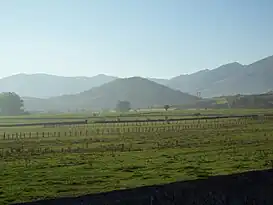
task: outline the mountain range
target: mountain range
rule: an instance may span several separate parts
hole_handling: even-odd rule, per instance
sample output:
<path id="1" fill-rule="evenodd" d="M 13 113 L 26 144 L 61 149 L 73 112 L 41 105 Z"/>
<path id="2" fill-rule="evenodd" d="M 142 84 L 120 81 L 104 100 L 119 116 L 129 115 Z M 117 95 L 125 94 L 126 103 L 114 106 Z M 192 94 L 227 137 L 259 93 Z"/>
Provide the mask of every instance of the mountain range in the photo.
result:
<path id="1" fill-rule="evenodd" d="M 214 69 L 205 69 L 192 74 L 180 75 L 170 79 L 145 78 L 135 77 L 122 79 L 114 76 L 109 76 L 101 74 L 91 77 L 67 77 L 44 74 L 19 74 L 0 79 L 0 92 L 15 92 L 24 98 L 27 107 L 58 109 L 63 108 L 87 108 L 91 107 L 100 108 L 112 108 L 115 104 L 117 100 L 129 100 L 134 107 L 143 107 L 168 104 L 187 103 L 194 99 L 197 92 L 201 92 L 201 97 L 209 97 L 226 95 L 243 94 L 263 93 L 273 89 L 273 55 L 248 65 L 243 65 L 237 62 L 226 64 Z"/>
<path id="2" fill-rule="evenodd" d="M 273 90 L 273 55 L 248 65 L 243 65 L 236 62 L 224 65 L 212 70 L 204 70 L 188 75 L 181 75 L 171 79 L 168 83 L 169 87 L 181 90 L 193 94 L 199 91 L 203 97 L 211 97 L 224 95 L 247 94 L 255 94 L 267 92 Z"/>
<path id="3" fill-rule="evenodd" d="M 273 55 L 248 65 L 243 65 L 236 62 L 227 64 L 211 70 L 207 69 L 199 71 L 195 73 L 177 76 L 170 79 L 165 79 L 147 78 L 150 80 L 163 85 L 194 95 L 200 90 L 202 97 L 209 97 L 222 95 L 241 94 L 248 94 L 266 92 L 273 88 L 273 81 L 271 80 L 273 75 Z M 69 77 L 57 76 L 46 74 L 19 74 L 0 79 L 0 92 L 11 91 L 18 93 L 21 96 L 43 98 L 58 96 L 68 94 L 74 94 L 88 90 L 94 87 L 97 87 L 117 79 L 118 77 L 100 74 L 92 77 Z"/>

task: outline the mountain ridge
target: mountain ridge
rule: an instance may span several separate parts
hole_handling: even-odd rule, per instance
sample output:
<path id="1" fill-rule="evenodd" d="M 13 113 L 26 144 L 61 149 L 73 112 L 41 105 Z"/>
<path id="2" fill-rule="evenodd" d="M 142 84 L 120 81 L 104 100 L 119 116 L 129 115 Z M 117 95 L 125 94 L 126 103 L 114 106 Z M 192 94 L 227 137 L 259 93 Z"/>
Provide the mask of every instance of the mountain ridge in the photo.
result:
<path id="1" fill-rule="evenodd" d="M 71 94 L 80 92 L 100 85 L 111 81 L 117 78 L 113 76 L 108 76 L 103 74 L 99 74 L 95 76 L 91 77 L 80 76 L 72 77 L 60 76 L 48 74 L 41 73 L 31 74 L 27 74 L 21 73 L 23 74 L 18 74 L 0 79 L 0 92 L 5 92 L 9 91 L 18 93 L 21 96 L 29 97 L 48 98 L 53 96 L 57 96 L 65 94 Z M 55 89 L 49 89 L 48 87 L 51 87 Z"/>
<path id="2" fill-rule="evenodd" d="M 203 97 L 210 97 L 222 95 L 241 94 L 246 94 L 266 92 L 273 89 L 273 84 L 271 80 L 273 76 L 273 56 L 269 56 L 260 60 L 247 65 L 243 65 L 237 62 L 229 63 L 213 69 L 204 69 L 193 73 L 176 76 L 170 79 L 148 78 L 147 79 L 169 87 L 170 88 L 195 95 L 199 91 Z M 46 98 L 63 95 L 79 93 L 115 80 L 120 78 L 113 76 L 109 76 L 104 74 L 100 74 L 90 77 L 81 76 L 71 77 L 58 76 L 49 74 L 43 74 L 18 74 L 0 79 L 0 92 L 8 91 L 17 93 L 21 96 L 31 97 Z"/>

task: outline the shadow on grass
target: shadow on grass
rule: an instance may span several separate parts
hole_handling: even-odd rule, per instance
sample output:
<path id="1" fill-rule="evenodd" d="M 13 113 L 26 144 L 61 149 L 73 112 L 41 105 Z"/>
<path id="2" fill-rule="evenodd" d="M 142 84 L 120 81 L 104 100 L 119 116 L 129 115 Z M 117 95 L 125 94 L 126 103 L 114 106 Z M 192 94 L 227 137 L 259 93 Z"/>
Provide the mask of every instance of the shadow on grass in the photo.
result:
<path id="1" fill-rule="evenodd" d="M 269 205 L 273 205 L 273 169 L 269 170 L 255 171 L 231 175 L 210 177 L 206 179 L 201 179 L 190 181 L 177 182 L 169 184 L 161 185 L 149 186 L 132 189 L 108 192 L 107 193 L 93 194 L 83 196 L 67 198 L 61 198 L 25 203 L 21 204 L 28 205 L 57 205 L 61 204 L 70 205 L 107 205 L 121 204 L 140 205 L 149 205 L 162 204 L 166 205 L 171 204 L 196 205 L 200 204 L 201 205 L 220 205 L 224 204 L 237 205 L 246 204 Z"/>

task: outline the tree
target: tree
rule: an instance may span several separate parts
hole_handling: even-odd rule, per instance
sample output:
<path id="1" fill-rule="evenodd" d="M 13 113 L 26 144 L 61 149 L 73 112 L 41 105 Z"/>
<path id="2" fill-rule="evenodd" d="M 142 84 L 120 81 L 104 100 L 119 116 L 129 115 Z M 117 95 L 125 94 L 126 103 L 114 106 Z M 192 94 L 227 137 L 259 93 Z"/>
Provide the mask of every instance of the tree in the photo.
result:
<path id="1" fill-rule="evenodd" d="M 131 103 L 128 101 L 118 101 L 117 105 L 116 106 L 116 110 L 122 112 L 128 112 L 131 108 Z"/>
<path id="2" fill-rule="evenodd" d="M 24 108 L 23 110 L 24 104 L 24 103 L 20 96 L 15 93 L 11 92 L 0 93 L 0 114 L 3 115 L 19 115 L 24 114 Z"/>
<path id="3" fill-rule="evenodd" d="M 171 107 L 168 105 L 164 105 L 165 112 L 166 111 Z"/>

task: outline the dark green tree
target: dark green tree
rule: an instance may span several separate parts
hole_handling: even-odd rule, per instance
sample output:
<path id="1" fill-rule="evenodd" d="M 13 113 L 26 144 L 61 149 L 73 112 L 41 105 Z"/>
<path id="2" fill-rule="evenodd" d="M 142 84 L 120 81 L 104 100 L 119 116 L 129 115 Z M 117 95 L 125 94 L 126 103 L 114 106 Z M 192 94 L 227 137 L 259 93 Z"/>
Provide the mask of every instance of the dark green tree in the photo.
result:
<path id="1" fill-rule="evenodd" d="M 164 105 L 165 112 L 166 111 L 171 107 L 168 105 Z"/>
<path id="2" fill-rule="evenodd" d="M 116 110 L 120 112 L 128 112 L 131 108 L 131 103 L 128 101 L 118 101 L 117 105 L 116 106 Z"/>
<path id="3" fill-rule="evenodd" d="M 8 115 L 6 116 L 13 115 L 19 115 L 24 114 L 24 108 L 23 110 L 24 104 L 24 103 L 20 96 L 15 93 L 11 92 L 5 92 L 0 94 L 0 114 L 3 115 Z"/>

